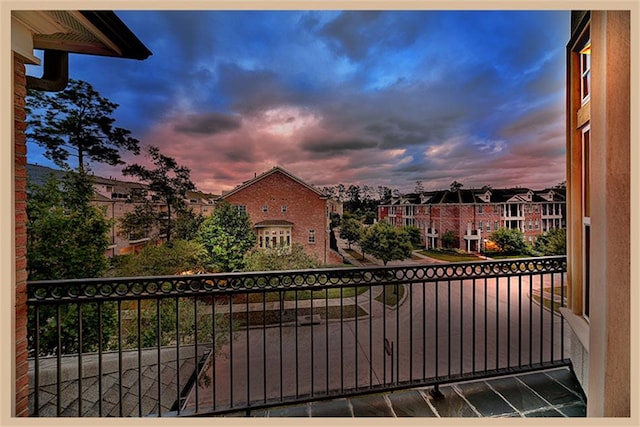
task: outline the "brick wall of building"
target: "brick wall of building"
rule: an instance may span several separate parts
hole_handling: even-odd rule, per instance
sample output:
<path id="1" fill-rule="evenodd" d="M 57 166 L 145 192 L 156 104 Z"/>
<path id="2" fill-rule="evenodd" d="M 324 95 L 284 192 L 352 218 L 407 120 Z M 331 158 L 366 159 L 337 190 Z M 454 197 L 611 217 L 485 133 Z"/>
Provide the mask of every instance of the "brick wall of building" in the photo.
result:
<path id="1" fill-rule="evenodd" d="M 468 233 L 469 225 L 473 233 L 480 229 L 480 239 L 469 239 L 474 242 L 471 246 L 471 251 L 478 251 L 481 247 L 477 245 L 485 240 L 495 231 L 506 226 L 503 214 L 503 203 L 470 204 L 458 203 L 444 203 L 439 204 L 413 205 L 415 225 L 421 229 L 424 235 L 429 228 L 437 230 L 438 236 L 436 247 L 442 247 L 441 237 L 448 231 L 453 231 L 458 238 L 458 248 L 467 250 L 467 240 L 463 237 Z M 559 202 L 530 202 L 523 204 L 523 232 L 527 241 L 534 243 L 537 236 L 551 228 L 565 227 L 564 217 L 565 213 L 564 204 Z M 399 227 L 404 226 L 405 211 L 409 205 L 380 205 L 378 209 L 378 221 L 386 220 Z M 543 214 L 548 211 L 549 215 Z"/>
<path id="2" fill-rule="evenodd" d="M 26 123 L 25 101 L 26 90 L 25 64 L 19 55 L 14 54 L 13 62 L 14 118 L 14 170 L 15 190 L 14 194 L 15 230 L 15 329 L 14 333 L 15 363 L 15 416 L 28 416 L 28 391 L 29 384 L 27 354 L 27 317 L 26 294 L 27 269 L 26 250 L 27 237 L 26 194 L 27 181 L 26 162 L 26 139 L 25 135 Z"/>
<path id="3" fill-rule="evenodd" d="M 306 252 L 315 256 L 323 263 L 332 263 L 337 259 L 330 254 L 329 243 L 327 201 L 314 191 L 291 179 L 283 173 L 275 172 L 228 196 L 224 196 L 225 200 L 234 205 L 244 205 L 253 224 L 267 220 L 284 220 L 293 223 L 292 232 L 292 243 L 298 243 L 302 244 Z M 309 243 L 309 230 L 315 230 L 315 243 Z M 286 205 L 286 212 L 282 211 L 282 205 Z M 267 211 L 263 212 L 263 206 L 267 206 Z"/>

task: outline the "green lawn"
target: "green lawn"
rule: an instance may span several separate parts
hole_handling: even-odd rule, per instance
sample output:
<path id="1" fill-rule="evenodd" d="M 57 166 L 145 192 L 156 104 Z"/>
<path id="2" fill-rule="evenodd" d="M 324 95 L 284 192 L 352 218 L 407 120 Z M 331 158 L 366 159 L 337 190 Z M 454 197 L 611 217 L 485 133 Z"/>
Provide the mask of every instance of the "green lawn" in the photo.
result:
<path id="1" fill-rule="evenodd" d="M 488 256 L 492 258 L 497 260 L 508 259 L 513 259 L 530 258 L 533 256 L 529 255 L 500 255 L 488 254 Z"/>
<path id="2" fill-rule="evenodd" d="M 405 289 L 404 285 L 397 285 L 392 286 L 386 286 L 384 291 L 377 297 L 374 299 L 377 301 L 385 304 L 391 307 L 397 305 L 404 295 Z"/>
<path id="3" fill-rule="evenodd" d="M 552 303 L 550 296 L 543 298 L 543 303 L 544 307 L 550 310 L 553 303 L 553 311 L 558 311 L 562 305 L 557 301 Z M 563 292 L 563 286 L 557 286 L 553 288 L 554 298 L 563 295 L 566 299 L 568 290 L 567 286 L 564 286 L 564 295 Z M 537 295 L 533 295 L 533 299 L 539 303 L 541 298 L 539 294 L 535 294 Z M 546 287 L 542 289 L 545 292 L 551 293 L 552 289 L 551 287 Z"/>
<path id="4" fill-rule="evenodd" d="M 292 290 L 283 291 L 283 296 L 285 301 L 305 300 L 314 299 L 324 299 L 328 297 L 330 299 L 343 297 L 344 298 L 352 297 L 357 294 L 361 294 L 369 290 L 369 286 L 360 286 L 356 287 L 348 287 L 342 288 L 342 293 L 340 288 L 325 289 L 319 290 L 313 290 L 305 289 L 296 291 Z M 266 293 L 250 293 L 248 296 L 250 303 L 262 303 L 264 294 L 264 302 L 280 301 L 280 292 L 268 292 Z M 247 299 L 242 295 L 233 298 L 235 302 L 243 302 Z"/>
<path id="5" fill-rule="evenodd" d="M 444 261 L 451 262 L 477 261 L 482 259 L 472 254 L 464 254 L 448 253 L 439 251 L 427 250 L 420 250 L 419 253 L 432 258 Z"/>

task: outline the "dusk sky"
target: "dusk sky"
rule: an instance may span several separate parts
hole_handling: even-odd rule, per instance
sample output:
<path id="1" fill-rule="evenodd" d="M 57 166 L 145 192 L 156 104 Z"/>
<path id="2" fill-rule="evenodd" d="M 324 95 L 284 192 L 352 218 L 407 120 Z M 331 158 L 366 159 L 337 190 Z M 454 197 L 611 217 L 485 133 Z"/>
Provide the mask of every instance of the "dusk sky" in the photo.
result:
<path id="1" fill-rule="evenodd" d="M 455 179 L 469 189 L 489 184 L 495 188 L 518 186 L 540 189 L 565 181 L 565 47 L 569 39 L 570 13 L 566 11 L 388 11 L 376 12 L 342 11 L 115 11 L 154 55 L 143 61 L 70 54 L 70 78 L 89 81 L 101 95 L 120 105 L 114 114 L 117 126 L 130 129 L 142 146 L 153 145 L 191 170 L 191 178 L 200 190 L 219 194 L 277 165 L 318 187 L 340 184 L 381 185 L 411 192 L 419 179 L 426 190 L 444 189 Z M 28 162 L 51 166 L 37 145 L 28 144 Z M 122 167 L 90 166 L 97 175 L 119 177 Z M 126 162 L 146 164 L 144 156 L 123 155 Z M 40 75 L 40 70 L 31 68 L 29 74 Z"/>

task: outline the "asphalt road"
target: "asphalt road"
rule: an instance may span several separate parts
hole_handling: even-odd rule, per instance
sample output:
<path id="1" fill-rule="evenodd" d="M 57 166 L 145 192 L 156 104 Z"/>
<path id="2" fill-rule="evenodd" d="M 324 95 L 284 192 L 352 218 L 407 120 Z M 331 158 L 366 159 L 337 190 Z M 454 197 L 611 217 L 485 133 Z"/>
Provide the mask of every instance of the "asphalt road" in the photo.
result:
<path id="1" fill-rule="evenodd" d="M 215 357 L 215 375 L 211 367 L 203 373 L 211 380 L 198 389 L 198 409 L 227 407 L 232 401 L 236 407 L 247 403 L 309 395 L 321 396 L 346 390 L 470 372 L 536 363 L 553 357 L 560 358 L 561 318 L 542 307 L 529 297 L 530 293 L 540 288 L 540 277 L 517 277 L 399 285 L 377 286 L 359 296 L 343 301 L 345 305 L 357 304 L 366 315 L 357 318 L 325 319 L 323 314 L 330 311 L 329 305 L 341 302 L 318 300 L 312 302 L 319 314 L 315 319 L 318 323 L 294 322 L 282 327 L 259 327 L 235 331 L 233 341 Z M 391 295 L 395 290 L 403 294 L 399 305 L 385 305 L 376 299 L 383 291 Z M 191 393 L 186 406 L 195 410 L 195 392 Z M 551 282 L 551 275 L 546 275 L 545 282 Z M 553 284 L 561 283 L 557 274 Z M 300 300 L 299 308 L 306 303 Z"/>

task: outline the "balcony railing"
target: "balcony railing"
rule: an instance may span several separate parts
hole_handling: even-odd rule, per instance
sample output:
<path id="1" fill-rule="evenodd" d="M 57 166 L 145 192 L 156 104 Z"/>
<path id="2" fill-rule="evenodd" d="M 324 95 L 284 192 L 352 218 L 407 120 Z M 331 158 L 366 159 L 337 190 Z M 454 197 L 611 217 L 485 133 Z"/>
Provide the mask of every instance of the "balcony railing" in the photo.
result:
<path id="1" fill-rule="evenodd" d="M 557 309 L 564 303 L 566 260 L 564 256 L 513 260 L 400 267 L 348 268 L 297 271 L 30 282 L 28 288 L 31 390 L 30 405 L 32 416 L 153 416 L 204 415 L 419 386 L 434 385 L 436 394 L 440 384 L 564 365 L 563 321 Z"/>

